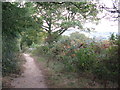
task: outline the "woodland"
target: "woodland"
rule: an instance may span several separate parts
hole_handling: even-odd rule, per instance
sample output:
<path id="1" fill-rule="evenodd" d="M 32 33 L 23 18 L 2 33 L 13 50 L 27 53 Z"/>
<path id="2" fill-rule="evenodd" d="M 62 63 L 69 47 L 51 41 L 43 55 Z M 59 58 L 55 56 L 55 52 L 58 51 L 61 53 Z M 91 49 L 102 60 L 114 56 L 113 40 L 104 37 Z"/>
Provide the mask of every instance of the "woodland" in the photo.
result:
<path id="1" fill-rule="evenodd" d="M 92 28 L 85 27 L 85 23 L 92 22 L 90 23 L 98 24 L 101 19 L 98 16 L 99 12 L 103 13 L 103 9 L 110 13 L 114 14 L 110 17 L 118 21 L 119 15 L 117 17 L 115 13 L 119 14 L 120 12 L 117 7 L 115 2 L 113 4 L 113 8 L 108 8 L 104 5 L 100 5 L 92 2 L 27 2 L 23 3 L 15 2 L 3 2 L 2 5 L 2 71 L 3 77 L 9 76 L 11 74 L 16 73 L 20 73 L 21 69 L 20 70 L 21 64 L 21 53 L 29 53 L 33 56 L 38 57 L 38 63 L 44 62 L 46 67 L 47 68 L 51 68 L 51 72 L 54 72 L 54 74 L 60 74 L 55 77 L 50 77 L 55 84 L 58 85 L 58 81 L 66 79 L 67 87 L 71 87 L 82 88 L 80 87 L 88 88 L 86 82 L 92 81 L 91 87 L 94 86 L 95 82 L 101 83 L 101 87 L 100 85 L 99 88 L 104 88 L 109 87 L 113 88 L 119 87 L 119 82 L 118 84 L 119 76 L 119 64 L 118 62 L 120 50 L 119 47 L 120 44 L 119 35 L 115 35 L 114 33 L 109 36 L 109 40 L 97 41 L 92 38 L 90 38 L 79 32 L 75 32 L 69 35 L 70 36 L 62 35 L 70 28 L 76 28 L 81 31 L 88 32 L 92 32 L 94 27 Z M 82 79 L 79 77 L 84 77 L 89 79 Z M 76 81 L 77 78 L 80 81 Z M 58 87 L 62 87 L 62 85 Z"/>

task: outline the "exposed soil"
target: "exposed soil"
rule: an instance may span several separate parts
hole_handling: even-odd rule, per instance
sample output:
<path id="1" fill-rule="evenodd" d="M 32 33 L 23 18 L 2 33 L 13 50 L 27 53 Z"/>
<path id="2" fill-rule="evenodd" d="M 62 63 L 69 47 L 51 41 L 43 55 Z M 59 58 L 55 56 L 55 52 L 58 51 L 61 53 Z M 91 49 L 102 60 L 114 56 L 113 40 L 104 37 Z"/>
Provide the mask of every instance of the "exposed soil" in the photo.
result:
<path id="1" fill-rule="evenodd" d="M 25 68 L 23 73 L 22 73 L 20 77 L 14 78 L 12 82 L 11 81 L 11 85 L 15 88 L 47 88 L 46 83 L 45 85 L 44 77 L 41 71 L 37 65 L 36 65 L 34 60 L 29 54 L 25 54 L 24 52 L 23 56 L 25 57 L 26 61 L 26 63 L 24 65 Z"/>

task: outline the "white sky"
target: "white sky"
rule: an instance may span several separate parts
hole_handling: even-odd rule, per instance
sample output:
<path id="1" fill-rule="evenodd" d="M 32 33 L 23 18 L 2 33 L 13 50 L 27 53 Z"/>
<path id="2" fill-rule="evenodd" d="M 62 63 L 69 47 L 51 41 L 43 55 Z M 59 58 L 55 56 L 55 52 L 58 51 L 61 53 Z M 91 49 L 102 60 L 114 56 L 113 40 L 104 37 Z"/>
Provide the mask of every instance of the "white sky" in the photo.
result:
<path id="1" fill-rule="evenodd" d="M 94 27 L 95 29 L 95 31 L 100 32 L 118 32 L 118 22 L 116 21 L 112 21 L 105 19 L 101 19 L 98 25 L 94 25 L 90 23 L 85 25 L 89 27 Z"/>

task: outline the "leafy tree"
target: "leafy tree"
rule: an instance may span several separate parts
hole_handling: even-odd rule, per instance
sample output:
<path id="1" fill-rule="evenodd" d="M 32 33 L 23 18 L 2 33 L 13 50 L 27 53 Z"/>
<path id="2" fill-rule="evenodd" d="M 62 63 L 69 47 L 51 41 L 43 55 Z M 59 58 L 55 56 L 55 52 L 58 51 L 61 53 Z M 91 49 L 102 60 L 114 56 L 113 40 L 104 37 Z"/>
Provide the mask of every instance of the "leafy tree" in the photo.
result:
<path id="1" fill-rule="evenodd" d="M 83 24 L 87 21 L 91 21 L 92 19 L 92 21 L 97 20 L 96 16 L 98 11 L 97 12 L 96 5 L 91 3 L 92 2 L 87 3 L 89 2 L 37 2 L 36 5 L 36 10 L 37 10 L 36 12 L 37 14 L 33 16 L 39 16 L 37 15 L 41 16 L 35 19 L 37 19 L 37 23 L 41 22 L 39 20 L 41 17 L 43 21 L 42 28 L 48 33 L 47 42 L 49 43 L 54 41 L 69 28 L 72 27 L 77 27 L 81 29 L 83 28 Z"/>
<path id="2" fill-rule="evenodd" d="M 34 19 L 31 17 L 32 11 L 30 7 L 31 5 L 31 3 L 27 3 L 23 5 L 19 3 L 15 3 L 6 2 L 2 3 L 2 41 L 3 39 L 2 47 L 3 45 L 2 54 L 2 59 L 3 63 L 2 66 L 3 64 L 2 70 L 3 68 L 3 75 L 6 75 L 8 73 L 14 72 L 18 69 L 17 67 L 19 66 L 17 62 L 18 62 L 18 53 L 19 49 L 18 47 L 19 41 L 18 43 L 18 38 L 20 38 L 21 32 L 26 30 L 27 27 L 27 29 L 29 28 L 33 28 L 33 26 L 35 27 L 37 25 Z"/>
<path id="3" fill-rule="evenodd" d="M 21 33 L 22 37 L 20 41 L 22 43 L 20 44 L 21 46 L 20 45 L 21 50 L 25 48 L 23 47 L 29 47 L 33 44 L 38 44 L 42 43 L 46 35 L 46 33 L 44 32 L 41 31 L 43 30 L 36 30 L 31 29 L 24 31 Z"/>
<path id="4" fill-rule="evenodd" d="M 109 39 L 111 40 L 115 40 L 116 37 L 115 37 L 114 33 L 112 33 Z"/>

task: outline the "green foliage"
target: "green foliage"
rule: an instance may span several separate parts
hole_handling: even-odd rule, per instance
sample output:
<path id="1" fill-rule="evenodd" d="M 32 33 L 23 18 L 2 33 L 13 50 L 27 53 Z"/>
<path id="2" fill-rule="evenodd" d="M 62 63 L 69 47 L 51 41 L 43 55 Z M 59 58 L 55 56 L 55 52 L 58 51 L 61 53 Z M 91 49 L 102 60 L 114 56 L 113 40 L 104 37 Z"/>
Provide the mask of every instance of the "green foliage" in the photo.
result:
<path id="1" fill-rule="evenodd" d="M 119 39 L 113 39 L 115 40 L 112 39 L 111 46 L 108 47 L 110 48 L 105 49 L 105 54 L 104 52 L 105 56 L 106 57 L 101 57 L 100 56 L 99 61 L 97 61 L 94 65 L 94 66 L 93 70 L 92 70 L 95 75 L 99 78 L 104 80 L 108 80 L 116 82 L 118 81 L 119 72 L 119 68 L 118 57 L 119 57 L 118 50 L 119 46 L 118 48 Z M 116 44 L 112 42 L 117 42 Z M 113 37 L 116 38 L 118 37 Z"/>
<path id="2" fill-rule="evenodd" d="M 115 40 L 115 36 L 113 32 L 109 38 L 111 40 Z"/>
<path id="3" fill-rule="evenodd" d="M 95 59 L 95 54 L 94 51 L 92 49 L 90 49 L 90 47 L 87 48 L 78 48 L 78 45 L 79 45 L 81 40 L 83 39 L 81 37 L 85 38 L 86 39 L 85 35 L 82 35 L 82 34 L 78 34 L 77 37 L 74 36 L 74 34 L 71 35 L 70 37 L 66 37 L 66 38 L 64 38 L 65 36 L 59 39 L 59 41 L 55 43 L 52 44 L 52 45 L 50 45 L 48 44 L 48 45 L 45 45 L 38 48 L 37 50 L 38 50 L 38 53 L 42 53 L 43 55 L 47 55 L 49 57 L 53 58 L 54 59 L 60 62 L 62 62 L 64 64 L 67 71 L 79 72 L 80 71 L 90 70 L 92 64 L 92 65 Z M 76 41 L 76 39 L 78 39 L 79 40 L 79 42 Z M 76 41 L 74 44 L 73 41 Z M 85 43 L 85 41 L 81 41 Z M 79 37 L 80 35 L 81 37 Z M 77 38 L 78 36 L 79 38 Z M 75 44 L 77 42 L 77 44 Z M 84 66 L 83 66 L 84 63 Z M 51 47 L 51 46 L 53 46 Z M 86 69 L 84 70 L 84 69 Z M 76 34 L 76 33 L 75 33 Z M 77 44 L 78 44 L 78 45 Z"/>
<path id="4" fill-rule="evenodd" d="M 3 48 L 2 53 L 2 58 L 3 64 L 2 62 L 3 68 L 2 66 L 3 76 L 9 74 L 7 73 L 12 73 L 18 70 L 19 69 L 18 66 L 19 66 L 18 64 L 19 60 L 18 56 L 19 56 L 19 42 L 18 38 L 19 39 L 22 32 L 29 28 L 34 28 L 30 26 L 34 26 L 38 25 L 34 22 L 36 21 L 31 17 L 32 12 L 32 8 L 30 8 L 31 4 L 32 3 L 26 3 L 26 4 L 25 8 L 24 6 L 20 6 L 20 3 L 15 3 L 5 2 L 3 3 L 2 4 L 2 39 L 3 43 L 2 44 Z"/>
<path id="5" fill-rule="evenodd" d="M 3 38 L 3 43 L 1 44 L 5 47 L 3 48 L 2 49 L 2 67 L 3 71 L 2 69 L 3 73 L 3 76 L 9 74 L 7 73 L 16 72 L 14 71 L 18 70 L 17 56 L 16 52 L 18 51 L 16 43 L 18 41 L 13 38 L 9 36 L 7 36 L 7 39 L 3 34 L 2 40 Z"/>
<path id="6" fill-rule="evenodd" d="M 58 41 L 59 37 L 59 36 L 58 32 L 53 32 L 52 34 L 48 34 L 47 32 L 47 38 L 45 40 L 46 43 L 51 44 Z"/>
<path id="7" fill-rule="evenodd" d="M 47 45 L 42 46 L 41 50 L 38 52 L 43 51 L 44 53 L 40 52 L 45 56 L 46 56 L 54 61 L 59 62 L 57 63 L 62 63 L 64 66 L 64 71 L 75 72 L 79 73 L 84 72 L 89 72 L 94 74 L 98 79 L 106 81 L 110 81 L 117 82 L 118 74 L 119 74 L 118 69 L 119 69 L 118 58 L 118 47 L 119 41 L 118 36 L 114 37 L 117 39 L 113 40 L 112 41 L 113 43 L 110 41 L 107 42 L 106 43 L 98 42 L 93 42 L 86 44 L 86 40 L 87 40 L 88 40 L 85 36 L 81 34 L 74 33 L 69 36 L 64 36 L 60 38 L 58 42 L 52 43 L 52 45 L 51 46 Z M 109 42 L 110 43 L 108 47 L 104 46 L 104 44 L 109 44 L 107 43 Z M 80 44 L 83 44 L 83 46 L 79 47 Z M 85 40 L 82 41 L 82 38 L 85 39 Z M 92 39 L 88 39 L 90 40 Z"/>
<path id="8" fill-rule="evenodd" d="M 87 37 L 83 34 L 78 32 L 73 32 L 75 33 L 70 34 L 70 37 L 73 41 L 74 39 L 75 44 L 77 44 L 81 42 L 82 43 L 84 43 L 90 40 L 91 40 L 91 39 Z"/>
<path id="9" fill-rule="evenodd" d="M 49 51 L 49 47 L 47 46 L 43 46 L 40 48 L 43 53 L 44 54 L 45 54 Z"/>
<path id="10" fill-rule="evenodd" d="M 23 31 L 21 34 L 21 40 L 20 41 L 21 45 L 21 49 L 24 49 L 24 47 L 31 47 L 33 43 L 34 44 L 41 44 L 39 43 L 43 42 L 43 38 L 45 37 L 45 33 L 41 32 L 41 30 L 37 31 L 37 30 L 28 29 L 30 30 Z M 41 40 L 40 41 L 40 39 L 41 39 Z"/>
<path id="11" fill-rule="evenodd" d="M 82 48 L 78 51 L 76 53 L 78 60 L 77 64 L 76 62 L 78 69 L 79 67 L 79 70 L 83 71 L 87 70 L 91 70 L 93 67 L 94 61 L 95 63 L 96 56 L 95 52 L 91 49 L 88 47 L 86 48 Z"/>
<path id="12" fill-rule="evenodd" d="M 14 72 L 14 67 L 15 69 L 17 64 L 16 61 L 16 54 L 15 54 L 17 51 L 17 47 L 16 42 L 17 42 L 16 38 L 18 35 L 19 30 L 16 30 L 17 27 L 18 29 L 18 25 L 16 26 L 14 26 L 16 22 L 17 25 L 18 23 L 17 24 L 18 16 L 14 14 L 18 14 L 17 10 L 19 11 L 23 10 L 16 7 L 14 7 L 16 6 L 10 3 L 3 3 L 2 6 L 3 11 L 2 15 L 3 15 L 2 19 L 3 23 L 2 22 L 3 26 L 2 39 L 3 40 L 2 47 L 3 45 L 2 55 L 3 55 L 2 59 L 3 63 L 2 66 L 3 64 L 2 70 L 3 68 L 3 75 L 6 75 L 7 73 Z M 16 20 L 13 19 L 16 18 Z M 17 31 L 12 31 L 15 30 Z M 16 62 L 16 66 L 15 64 Z"/>
<path id="13" fill-rule="evenodd" d="M 81 29 L 83 29 L 83 25 L 86 20 L 95 21 L 96 21 L 98 10 L 96 9 L 96 5 L 90 2 L 39 2 L 35 3 L 36 5 L 36 13 L 41 16 L 38 18 L 42 18 L 42 21 L 46 23 L 46 24 L 43 23 L 41 28 L 46 32 L 48 33 L 48 36 L 46 42 L 50 43 L 58 40 L 56 39 L 65 32 L 68 28 L 72 27 L 76 27 L 76 26 Z M 40 22 L 38 21 L 37 21 L 38 23 Z M 56 33 L 58 34 L 55 34 Z"/>

